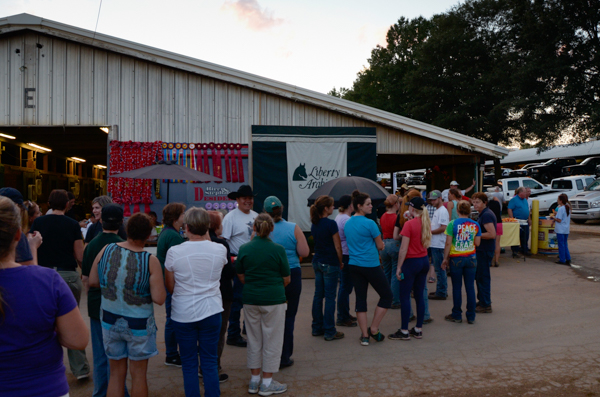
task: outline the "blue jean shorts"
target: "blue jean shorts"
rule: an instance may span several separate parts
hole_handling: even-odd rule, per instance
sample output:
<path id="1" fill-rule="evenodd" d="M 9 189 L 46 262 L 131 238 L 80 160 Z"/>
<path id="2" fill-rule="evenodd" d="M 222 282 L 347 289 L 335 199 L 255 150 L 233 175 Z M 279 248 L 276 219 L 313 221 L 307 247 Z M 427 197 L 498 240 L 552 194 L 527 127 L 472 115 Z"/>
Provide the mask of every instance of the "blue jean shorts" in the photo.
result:
<path id="1" fill-rule="evenodd" d="M 153 315 L 146 320 L 146 330 L 137 330 L 131 329 L 127 318 L 119 317 L 112 325 L 102 321 L 102 328 L 103 342 L 107 358 L 113 360 L 120 360 L 124 358 L 128 358 L 133 361 L 137 361 L 146 360 L 158 354 L 156 342 L 156 327 Z"/>

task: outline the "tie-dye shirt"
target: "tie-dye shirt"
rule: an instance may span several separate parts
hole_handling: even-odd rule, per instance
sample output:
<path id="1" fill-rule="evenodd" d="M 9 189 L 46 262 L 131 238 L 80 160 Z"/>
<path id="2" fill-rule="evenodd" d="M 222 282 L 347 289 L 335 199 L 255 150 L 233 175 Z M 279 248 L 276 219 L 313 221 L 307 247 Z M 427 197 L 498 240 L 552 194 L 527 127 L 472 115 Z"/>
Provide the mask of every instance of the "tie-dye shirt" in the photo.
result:
<path id="1" fill-rule="evenodd" d="M 446 235 L 452 236 L 452 243 L 449 257 L 467 257 L 475 255 L 475 251 L 476 249 L 474 241 L 476 236 L 481 236 L 481 229 L 478 223 L 468 218 L 459 218 L 451 221 L 448 225 L 445 232 Z"/>

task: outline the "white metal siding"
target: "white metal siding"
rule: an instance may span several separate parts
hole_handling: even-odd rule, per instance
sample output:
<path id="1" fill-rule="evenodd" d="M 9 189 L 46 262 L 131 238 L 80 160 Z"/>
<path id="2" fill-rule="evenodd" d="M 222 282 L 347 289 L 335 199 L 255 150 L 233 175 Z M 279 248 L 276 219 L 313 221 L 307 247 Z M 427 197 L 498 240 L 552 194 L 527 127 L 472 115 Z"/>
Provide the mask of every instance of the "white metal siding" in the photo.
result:
<path id="1" fill-rule="evenodd" d="M 252 125 L 320 126 L 376 127 L 378 136 L 377 153 L 436 154 L 467 154 L 463 150 L 428 139 L 341 113 L 210 77 L 175 69 L 149 61 L 33 32 L 28 32 L 21 35 L 0 38 L 0 125 L 13 126 L 77 126 L 119 126 L 119 139 L 136 141 L 231 142 L 249 143 Z M 35 88 L 33 104 L 36 108 L 25 108 L 24 88 Z"/>

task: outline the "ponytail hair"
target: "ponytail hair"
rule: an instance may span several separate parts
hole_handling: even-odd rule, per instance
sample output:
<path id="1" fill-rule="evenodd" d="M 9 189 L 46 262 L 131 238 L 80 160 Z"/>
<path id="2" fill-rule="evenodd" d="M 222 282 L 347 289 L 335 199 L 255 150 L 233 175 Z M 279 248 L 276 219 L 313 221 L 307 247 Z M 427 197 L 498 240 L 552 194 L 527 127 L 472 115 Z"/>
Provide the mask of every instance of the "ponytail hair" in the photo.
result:
<path id="1" fill-rule="evenodd" d="M 359 190 L 355 190 L 354 192 L 353 190 L 351 197 L 352 197 L 352 201 L 355 211 L 359 210 L 358 209 L 358 205 L 364 205 L 367 199 L 371 198 L 370 197 L 367 193 L 360 192 Z"/>
<path id="2" fill-rule="evenodd" d="M 419 210 L 412 208 L 418 218 L 420 218 L 421 222 L 421 243 L 424 248 L 429 248 L 431 244 L 432 233 L 431 232 L 431 223 L 428 214 L 424 214 L 424 210 Z"/>
<path id="3" fill-rule="evenodd" d="M 255 218 L 254 225 L 254 229 L 257 235 L 263 238 L 267 238 L 274 229 L 274 225 L 272 217 L 267 213 L 261 213 Z"/>
<path id="4" fill-rule="evenodd" d="M 14 243 L 15 237 L 21 226 L 21 209 L 10 199 L 0 195 L 0 259 L 3 259 L 8 256 L 15 247 Z M 5 314 L 5 306 L 6 304 L 2 296 L 2 291 L 0 288 L 0 323 L 4 320 Z"/>
<path id="5" fill-rule="evenodd" d="M 324 195 L 318 197 L 314 203 L 310 208 L 310 213 L 311 223 L 315 225 L 319 223 L 321 217 L 325 209 L 332 206 L 334 202 L 333 198 L 329 196 Z"/>
<path id="6" fill-rule="evenodd" d="M 384 204 L 387 210 L 391 208 L 398 203 L 399 199 L 398 198 L 395 194 L 392 194 L 388 195 L 384 203 Z"/>
<path id="7" fill-rule="evenodd" d="M 558 198 L 559 201 L 562 202 L 565 207 L 566 212 L 567 216 L 569 216 L 571 211 L 571 205 L 566 194 L 562 193 L 564 194 L 560 194 Z"/>

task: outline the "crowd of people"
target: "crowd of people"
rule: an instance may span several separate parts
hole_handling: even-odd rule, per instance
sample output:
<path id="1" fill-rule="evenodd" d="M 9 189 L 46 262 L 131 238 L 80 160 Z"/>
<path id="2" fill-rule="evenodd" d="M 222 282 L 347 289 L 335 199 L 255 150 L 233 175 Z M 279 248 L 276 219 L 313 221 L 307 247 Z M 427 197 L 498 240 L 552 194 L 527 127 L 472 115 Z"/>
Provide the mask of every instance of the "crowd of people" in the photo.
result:
<path id="1" fill-rule="evenodd" d="M 20 192 L 11 188 L 0 189 L 0 383 L 6 396 L 69 396 L 61 345 L 67 348 L 71 373 L 79 380 L 90 376 L 90 366 L 84 350 L 92 339 L 94 396 L 147 396 L 147 361 L 158 354 L 154 305 L 165 305 L 165 365 L 181 367 L 186 396 L 200 397 L 200 376 L 206 397 L 220 396 L 220 383 L 229 380 L 220 363 L 225 344 L 246 348 L 249 373 L 248 393 L 266 396 L 287 392 L 287 385 L 272 379 L 275 373 L 294 364 L 294 329 L 302 288 L 301 259 L 311 255 L 307 239 L 297 224 L 283 220 L 284 206 L 278 197 L 268 196 L 262 204 L 262 213 L 253 212 L 255 195 L 250 186 L 244 185 L 228 195 L 238 206 L 228 214 L 172 203 L 165 206 L 162 213 L 163 229 L 158 237 L 156 257 L 144 249 L 156 226 L 156 218 L 139 212 L 124 221 L 123 209 L 105 195 L 93 199 L 93 225 L 84 225 L 65 215 L 73 204 L 66 190 L 53 190 L 48 198 L 51 214 L 42 215 L 37 204 L 24 200 Z M 473 325 L 477 314 L 492 313 L 490 268 L 498 263 L 502 199 L 475 192 L 467 201 L 455 181 L 447 191 L 432 190 L 424 197 L 417 189 L 407 189 L 403 195 L 388 195 L 378 221 L 370 196 L 357 190 L 337 199 L 338 216 L 331 220 L 337 200 L 321 195 L 310 208 L 311 232 L 314 243 L 313 265 L 315 289 L 312 306 L 312 335 L 331 342 L 346 337 L 337 327 L 358 328 L 360 346 L 386 340 L 379 326 L 389 310 L 400 309 L 400 327 L 386 338 L 405 341 L 423 338 L 423 325 L 433 322 L 428 310 L 429 300 L 448 299 L 448 275 L 452 283 L 452 311 L 443 319 L 457 324 L 463 321 L 462 287 L 466 293 L 466 322 Z M 560 195 L 558 211 L 553 217 L 559 239 L 559 263 L 570 264 L 568 245 L 570 206 L 566 195 Z M 509 216 L 531 220 L 526 189 L 520 188 L 508 205 Z M 527 256 L 528 223 L 520 227 L 521 246 L 512 249 Z M 89 332 L 78 308 L 81 294 L 87 293 Z M 368 315 L 367 296 L 370 287 L 380 296 L 372 315 Z M 350 295 L 354 289 L 356 301 L 351 315 Z M 435 292 L 428 293 L 427 282 L 435 282 Z M 125 380 L 129 369 L 132 382 L 128 391 Z M 471 219 L 472 205 L 478 213 L 478 221 Z"/>

